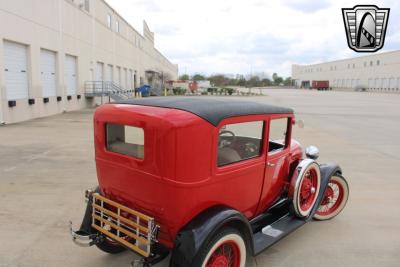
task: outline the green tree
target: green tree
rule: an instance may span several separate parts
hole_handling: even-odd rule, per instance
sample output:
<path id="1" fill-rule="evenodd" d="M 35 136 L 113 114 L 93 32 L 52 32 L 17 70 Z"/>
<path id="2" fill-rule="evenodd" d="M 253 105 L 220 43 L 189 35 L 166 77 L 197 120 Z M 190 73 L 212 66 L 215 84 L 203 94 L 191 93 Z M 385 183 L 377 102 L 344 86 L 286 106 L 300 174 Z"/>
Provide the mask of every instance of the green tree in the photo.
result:
<path id="1" fill-rule="evenodd" d="M 223 75 L 219 74 L 217 75 L 213 75 L 209 77 L 210 82 L 215 86 L 223 86 L 228 84 L 229 83 L 229 79 L 228 79 Z"/>
<path id="2" fill-rule="evenodd" d="M 192 80 L 196 81 L 205 80 L 206 80 L 206 77 L 200 74 L 195 74 L 192 76 Z"/>
<path id="3" fill-rule="evenodd" d="M 244 77 L 240 77 L 237 81 L 237 85 L 240 86 L 245 86 L 246 85 L 246 81 Z"/>
<path id="4" fill-rule="evenodd" d="M 291 86 L 292 85 L 292 81 L 291 77 L 287 77 L 283 82 L 284 85 L 287 86 Z"/>
<path id="5" fill-rule="evenodd" d="M 278 75 L 277 73 L 273 73 L 272 77 L 273 79 L 273 83 L 275 86 L 279 86 L 282 82 L 283 84 L 283 78 L 279 76 Z"/>
<path id="6" fill-rule="evenodd" d="M 249 80 L 247 82 L 247 86 L 250 87 L 256 87 L 260 86 L 260 78 L 257 76 L 251 76 Z"/>
<path id="7" fill-rule="evenodd" d="M 261 86 L 271 86 L 272 84 L 271 80 L 269 78 L 265 78 L 261 80 Z"/>
<path id="8" fill-rule="evenodd" d="M 180 76 L 179 75 L 179 80 L 189 80 L 189 76 L 190 75 L 184 74 Z"/>

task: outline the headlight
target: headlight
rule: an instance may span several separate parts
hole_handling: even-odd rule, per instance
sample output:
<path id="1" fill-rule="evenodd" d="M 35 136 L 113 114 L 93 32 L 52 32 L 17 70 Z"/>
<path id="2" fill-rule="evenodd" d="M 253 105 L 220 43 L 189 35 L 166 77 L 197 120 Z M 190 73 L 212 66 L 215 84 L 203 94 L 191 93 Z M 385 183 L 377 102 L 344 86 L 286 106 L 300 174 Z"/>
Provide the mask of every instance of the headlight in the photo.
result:
<path id="1" fill-rule="evenodd" d="M 315 146 L 309 146 L 305 149 L 305 153 L 308 159 L 309 158 L 314 160 L 318 159 L 319 155 L 319 149 Z"/>

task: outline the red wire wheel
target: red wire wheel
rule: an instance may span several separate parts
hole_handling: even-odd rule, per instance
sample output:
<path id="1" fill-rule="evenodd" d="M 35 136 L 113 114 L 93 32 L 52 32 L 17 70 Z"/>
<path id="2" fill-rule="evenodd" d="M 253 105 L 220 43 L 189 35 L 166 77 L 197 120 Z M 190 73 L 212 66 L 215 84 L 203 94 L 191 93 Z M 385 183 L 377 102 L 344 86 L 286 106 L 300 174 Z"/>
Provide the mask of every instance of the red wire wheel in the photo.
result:
<path id="1" fill-rule="evenodd" d="M 227 228 L 215 236 L 206 247 L 202 252 L 203 256 L 200 264 L 194 264 L 194 266 L 209 267 L 245 267 L 246 259 L 246 248 L 245 243 L 240 233 L 234 229 Z"/>
<path id="2" fill-rule="evenodd" d="M 324 196 L 319 207 L 314 216 L 314 219 L 319 220 L 328 220 L 334 217 L 340 213 L 344 208 L 347 202 L 349 194 L 349 189 L 348 185 L 346 181 L 343 176 L 338 175 L 334 175 L 336 176 L 332 176 L 324 193 Z"/>
<path id="3" fill-rule="evenodd" d="M 319 165 L 315 161 L 308 159 L 302 161 L 299 165 L 293 178 L 292 179 L 290 193 L 293 200 L 292 207 L 296 215 L 301 218 L 307 217 L 310 213 L 316 202 L 318 195 L 320 187 L 320 181 L 321 181 Z"/>
<path id="4" fill-rule="evenodd" d="M 211 255 L 207 262 L 205 266 L 208 267 L 226 267 L 230 266 L 235 267 L 239 267 L 240 265 L 240 254 L 238 245 L 235 242 L 228 240 L 219 245 L 214 251 Z"/>
<path id="5" fill-rule="evenodd" d="M 302 182 L 301 184 L 299 198 L 299 208 L 304 212 L 308 211 L 313 205 L 317 196 L 316 192 L 319 185 L 319 182 L 318 171 L 316 168 L 312 168 L 306 172 Z"/>

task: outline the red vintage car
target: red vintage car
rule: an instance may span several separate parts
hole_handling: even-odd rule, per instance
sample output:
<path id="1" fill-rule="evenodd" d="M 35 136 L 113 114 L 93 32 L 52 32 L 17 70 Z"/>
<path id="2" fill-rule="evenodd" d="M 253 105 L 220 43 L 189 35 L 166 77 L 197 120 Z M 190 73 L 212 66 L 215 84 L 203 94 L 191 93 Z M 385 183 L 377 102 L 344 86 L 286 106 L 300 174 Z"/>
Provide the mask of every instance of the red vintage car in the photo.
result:
<path id="1" fill-rule="evenodd" d="M 129 249 L 141 255 L 143 266 L 150 266 L 159 262 L 171 252 L 170 267 L 245 266 L 247 253 L 255 256 L 313 218 L 319 220 L 327 220 L 337 215 L 344 207 L 348 199 L 349 189 L 340 167 L 335 164 L 320 164 L 316 162 L 319 154 L 317 147 L 310 147 L 305 150 L 306 158 L 299 143 L 292 139 L 292 126 L 296 123 L 292 109 L 251 102 L 210 98 L 165 97 L 133 100 L 103 105 L 96 110 L 94 118 L 95 155 L 99 187 L 85 192 L 88 203 L 81 227 L 78 231 L 70 230 L 75 243 L 85 246 L 95 245 L 105 252 L 116 253 Z"/>

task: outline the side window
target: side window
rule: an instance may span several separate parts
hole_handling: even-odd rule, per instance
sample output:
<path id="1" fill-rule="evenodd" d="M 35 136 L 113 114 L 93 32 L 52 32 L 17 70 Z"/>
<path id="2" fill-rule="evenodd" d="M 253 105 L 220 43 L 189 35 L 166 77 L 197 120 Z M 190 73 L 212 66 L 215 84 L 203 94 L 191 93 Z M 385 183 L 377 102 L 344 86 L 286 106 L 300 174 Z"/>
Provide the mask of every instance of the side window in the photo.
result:
<path id="1" fill-rule="evenodd" d="M 270 121 L 269 138 L 269 147 L 268 152 L 273 152 L 281 150 L 286 147 L 286 136 L 288 127 L 289 119 L 287 118 L 282 118 L 280 119 L 275 119 Z"/>
<path id="2" fill-rule="evenodd" d="M 253 122 L 246 122 L 242 123 L 228 124 L 222 127 L 219 132 L 218 147 L 218 166 L 222 166 L 236 162 L 260 156 L 262 149 L 262 141 L 264 121 L 255 121 Z"/>
<path id="3" fill-rule="evenodd" d="M 144 132 L 142 128 L 135 127 L 123 125 L 111 124 L 106 124 L 106 144 L 107 150 L 118 153 L 135 157 L 135 158 L 144 159 Z"/>

